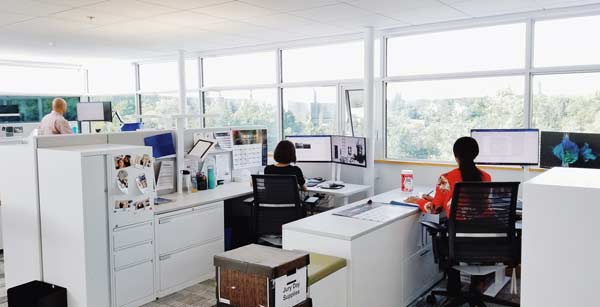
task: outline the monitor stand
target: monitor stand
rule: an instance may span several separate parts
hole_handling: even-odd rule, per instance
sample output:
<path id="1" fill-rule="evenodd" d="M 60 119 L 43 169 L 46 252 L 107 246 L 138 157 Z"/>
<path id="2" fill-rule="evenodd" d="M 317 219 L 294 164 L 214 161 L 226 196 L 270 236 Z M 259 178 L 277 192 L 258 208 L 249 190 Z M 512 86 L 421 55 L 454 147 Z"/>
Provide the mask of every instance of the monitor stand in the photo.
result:
<path id="1" fill-rule="evenodd" d="M 341 165 L 337 163 L 332 163 L 332 168 L 331 166 L 332 172 L 331 181 L 332 183 L 341 184 L 343 185 L 344 183 L 341 179 Z"/>

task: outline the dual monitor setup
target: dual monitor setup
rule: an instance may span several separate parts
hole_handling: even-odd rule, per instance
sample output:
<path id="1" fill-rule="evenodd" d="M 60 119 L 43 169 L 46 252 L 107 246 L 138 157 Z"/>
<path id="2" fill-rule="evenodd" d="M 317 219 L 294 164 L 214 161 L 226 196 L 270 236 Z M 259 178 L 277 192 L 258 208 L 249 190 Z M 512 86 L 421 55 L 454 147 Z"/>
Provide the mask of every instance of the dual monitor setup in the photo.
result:
<path id="1" fill-rule="evenodd" d="M 362 167 L 367 167 L 366 144 L 366 138 L 362 137 L 357 137 L 330 135 L 321 135 L 317 136 L 288 136 L 285 138 L 294 144 L 296 151 L 297 162 L 333 163 Z"/>
<path id="2" fill-rule="evenodd" d="M 543 168 L 562 167 L 595 168 L 600 168 L 600 134 L 547 131 L 541 132 L 537 129 L 472 129 L 471 136 L 478 141 L 480 151 L 479 155 L 475 161 L 477 164 L 508 165 L 539 166 Z"/>

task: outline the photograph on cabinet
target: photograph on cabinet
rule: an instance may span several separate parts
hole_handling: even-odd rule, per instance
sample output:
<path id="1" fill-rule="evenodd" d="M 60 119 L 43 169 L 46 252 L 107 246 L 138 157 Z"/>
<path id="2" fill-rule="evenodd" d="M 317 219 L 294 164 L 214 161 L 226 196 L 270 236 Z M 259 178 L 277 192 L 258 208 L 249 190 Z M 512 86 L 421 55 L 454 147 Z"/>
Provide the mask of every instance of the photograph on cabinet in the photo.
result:
<path id="1" fill-rule="evenodd" d="M 134 160 L 134 164 L 136 167 L 143 168 L 148 168 L 152 166 L 152 159 L 149 155 L 145 154 L 142 156 L 136 156 Z"/>
<path id="2" fill-rule="evenodd" d="M 131 207 L 132 201 L 130 200 L 119 200 L 115 201 L 115 209 L 120 209 L 125 210 Z"/>
<path id="3" fill-rule="evenodd" d="M 120 170 L 117 174 L 117 181 L 116 179 L 117 186 L 121 192 L 127 194 L 128 192 L 128 175 L 127 171 L 123 170 Z"/>
<path id="4" fill-rule="evenodd" d="M 131 166 L 131 155 L 121 155 L 115 157 L 115 167 L 117 170 Z"/>
<path id="5" fill-rule="evenodd" d="M 148 188 L 148 182 L 145 174 L 141 174 L 136 177 L 136 184 L 141 193 L 145 194 Z"/>

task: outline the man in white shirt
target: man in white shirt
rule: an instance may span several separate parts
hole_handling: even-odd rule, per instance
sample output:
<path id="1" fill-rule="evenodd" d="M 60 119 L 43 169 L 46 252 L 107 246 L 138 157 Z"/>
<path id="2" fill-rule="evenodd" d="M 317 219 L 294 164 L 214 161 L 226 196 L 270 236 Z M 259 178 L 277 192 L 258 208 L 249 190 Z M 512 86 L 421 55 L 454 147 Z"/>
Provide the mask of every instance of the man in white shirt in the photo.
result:
<path id="1" fill-rule="evenodd" d="M 68 121 L 63 117 L 67 110 L 67 103 L 64 99 L 60 98 L 55 98 L 52 102 L 52 112 L 46 115 L 42 120 L 39 127 L 38 131 L 38 135 L 45 135 L 68 134 L 73 134 L 73 130 L 68 123 Z"/>

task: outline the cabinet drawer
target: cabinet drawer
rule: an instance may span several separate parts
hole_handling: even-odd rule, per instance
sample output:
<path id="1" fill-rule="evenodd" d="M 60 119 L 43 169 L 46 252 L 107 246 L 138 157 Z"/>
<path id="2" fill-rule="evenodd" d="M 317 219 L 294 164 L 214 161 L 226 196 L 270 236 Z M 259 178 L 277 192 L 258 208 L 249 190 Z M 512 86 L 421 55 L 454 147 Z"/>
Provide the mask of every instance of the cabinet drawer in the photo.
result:
<path id="1" fill-rule="evenodd" d="M 153 222 L 146 222 L 146 223 L 129 226 L 118 228 L 113 231 L 114 250 L 124 247 L 138 243 L 149 241 L 153 241 L 154 233 Z"/>
<path id="2" fill-rule="evenodd" d="M 120 250 L 114 252 L 114 268 L 118 269 L 120 268 L 134 263 L 138 263 L 142 261 L 146 261 L 154 259 L 154 246 L 152 242 L 143 243 L 143 244 Z"/>
<path id="3" fill-rule="evenodd" d="M 432 246 L 428 246 L 413 255 L 405 261 L 403 266 L 404 278 L 404 293 L 405 303 L 409 303 L 421 294 L 436 276 L 438 271 L 438 266 L 434 261 Z"/>
<path id="4" fill-rule="evenodd" d="M 153 299 L 154 293 L 154 270 L 153 261 L 147 261 L 115 272 L 115 284 L 116 306 L 119 307 L 136 302 L 140 305 L 144 304 L 143 300 L 149 301 Z"/>
<path id="5" fill-rule="evenodd" d="M 406 221 L 408 224 L 405 235 L 403 235 L 404 239 L 404 256 L 409 257 L 416 253 L 423 248 L 425 240 L 425 235 L 428 235 L 423 228 L 420 222 L 421 218 L 421 214 L 417 214 L 407 218 Z"/>
<path id="6" fill-rule="evenodd" d="M 195 245 L 224 238 L 224 211 L 222 206 L 208 208 L 198 207 L 180 214 L 172 215 L 165 217 L 159 217 L 157 223 L 157 247 L 159 256 Z"/>
<path id="7" fill-rule="evenodd" d="M 160 257 L 159 262 L 159 275 L 160 291 L 165 291 L 186 283 L 192 281 L 196 281 L 203 276 L 210 274 L 214 274 L 215 270 L 213 264 L 213 256 L 224 251 L 224 240 L 218 240 L 213 242 L 183 250 L 179 252 L 165 255 Z"/>

